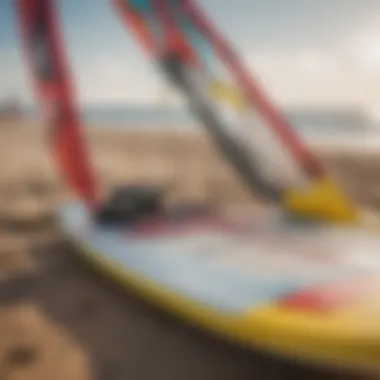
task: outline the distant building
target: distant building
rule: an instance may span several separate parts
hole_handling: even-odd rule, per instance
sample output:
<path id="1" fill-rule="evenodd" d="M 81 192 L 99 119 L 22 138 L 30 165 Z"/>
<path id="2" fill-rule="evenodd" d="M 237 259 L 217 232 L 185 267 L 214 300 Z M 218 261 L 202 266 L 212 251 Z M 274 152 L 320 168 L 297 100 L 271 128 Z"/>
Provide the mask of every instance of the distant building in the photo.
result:
<path id="1" fill-rule="evenodd" d="M 0 121 L 3 120 L 11 121 L 21 119 L 23 116 L 23 111 L 21 106 L 17 99 L 13 98 L 9 98 L 0 102 Z"/>

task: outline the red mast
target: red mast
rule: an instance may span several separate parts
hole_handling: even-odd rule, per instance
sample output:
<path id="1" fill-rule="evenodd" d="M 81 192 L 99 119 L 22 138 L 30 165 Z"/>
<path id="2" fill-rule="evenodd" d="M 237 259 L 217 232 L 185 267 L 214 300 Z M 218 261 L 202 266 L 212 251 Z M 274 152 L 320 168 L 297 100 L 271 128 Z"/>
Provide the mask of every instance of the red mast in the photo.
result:
<path id="1" fill-rule="evenodd" d="M 97 202 L 97 197 L 94 178 L 85 150 L 79 114 L 75 104 L 74 96 L 69 77 L 69 71 L 63 46 L 63 41 L 60 31 L 60 25 L 55 7 L 54 0 L 17 0 L 16 2 L 21 32 L 22 42 L 33 81 L 36 94 L 41 104 L 46 122 L 50 130 L 50 141 L 54 157 L 65 180 L 70 187 L 91 206 L 95 206 Z"/>

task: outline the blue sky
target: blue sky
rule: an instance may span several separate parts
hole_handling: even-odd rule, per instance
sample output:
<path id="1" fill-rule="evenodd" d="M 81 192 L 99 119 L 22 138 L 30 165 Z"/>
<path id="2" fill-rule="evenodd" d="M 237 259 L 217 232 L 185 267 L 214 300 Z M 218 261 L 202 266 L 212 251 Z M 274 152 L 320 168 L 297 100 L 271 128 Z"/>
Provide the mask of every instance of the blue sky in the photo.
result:
<path id="1" fill-rule="evenodd" d="M 241 54 L 250 69 L 254 70 L 273 98 L 280 103 L 360 104 L 380 112 L 380 0 L 201 0 L 202 5 Z M 149 102 L 158 100 L 164 84 L 130 35 L 125 30 L 110 4 L 110 0 L 58 0 L 70 60 L 76 83 L 79 102 L 83 104 L 111 102 Z M 14 91 L 27 101 L 33 99 L 19 50 L 19 45 L 12 0 L 0 0 L 0 99 L 7 92 Z"/>

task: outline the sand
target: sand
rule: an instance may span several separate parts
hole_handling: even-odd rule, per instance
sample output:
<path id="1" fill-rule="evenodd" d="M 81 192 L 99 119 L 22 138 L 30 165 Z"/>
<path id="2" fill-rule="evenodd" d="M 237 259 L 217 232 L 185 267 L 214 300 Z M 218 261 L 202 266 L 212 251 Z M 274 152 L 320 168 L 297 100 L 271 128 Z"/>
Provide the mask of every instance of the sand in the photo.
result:
<path id="1" fill-rule="evenodd" d="M 201 333 L 143 303 L 88 268 L 64 242 L 55 223 L 55 208 L 68 195 L 50 161 L 41 127 L 26 123 L 0 123 L 0 379 L 71 379 L 105 379 L 109 380 L 128 379 L 304 379 L 364 378 L 359 376 L 305 368 L 242 350 Z M 176 180 L 169 201 L 188 200 L 213 203 L 218 206 L 239 204 L 245 207 L 256 207 L 236 181 L 228 167 L 222 164 L 202 136 L 183 136 L 173 133 L 166 133 L 161 135 L 114 132 L 104 129 L 91 131 L 89 138 L 99 176 L 105 191 L 114 183 L 129 180 L 135 180 L 158 183 Z M 377 191 L 380 185 L 380 156 L 365 154 L 355 155 L 320 151 L 321 155 L 350 193 L 363 203 L 374 208 L 380 206 Z"/>

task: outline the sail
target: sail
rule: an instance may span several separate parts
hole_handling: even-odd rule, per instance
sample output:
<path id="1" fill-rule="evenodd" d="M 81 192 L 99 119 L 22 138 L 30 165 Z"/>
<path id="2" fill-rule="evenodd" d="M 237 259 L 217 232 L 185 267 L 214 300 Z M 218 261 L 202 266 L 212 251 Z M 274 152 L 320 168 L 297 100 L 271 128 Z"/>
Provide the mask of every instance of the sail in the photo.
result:
<path id="1" fill-rule="evenodd" d="M 331 179 L 324 167 L 303 142 L 283 115 L 269 100 L 257 80 L 244 66 L 229 44 L 200 8 L 191 0 L 114 0 L 118 11 L 140 40 L 144 40 L 144 45 L 149 54 L 161 68 L 168 78 L 186 97 L 191 108 L 213 139 L 219 149 L 234 167 L 242 180 L 253 192 L 276 202 L 286 210 L 315 218 L 333 221 L 357 222 L 357 209 Z"/>
<path id="2" fill-rule="evenodd" d="M 83 130 L 80 124 L 79 114 L 75 106 L 75 102 L 68 71 L 58 19 L 53 0 L 16 0 L 16 8 L 21 32 L 22 42 L 34 85 L 36 95 L 40 103 L 46 123 L 49 129 L 50 141 L 54 156 L 65 180 L 71 189 L 90 204 L 94 206 L 97 202 L 94 178 L 86 152 L 82 136 Z"/>

